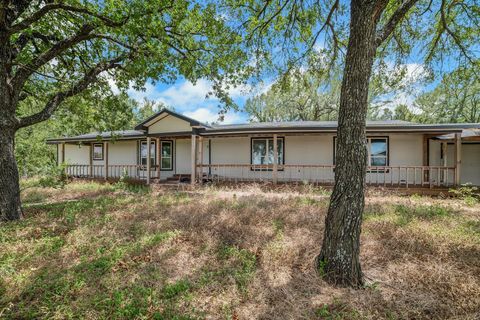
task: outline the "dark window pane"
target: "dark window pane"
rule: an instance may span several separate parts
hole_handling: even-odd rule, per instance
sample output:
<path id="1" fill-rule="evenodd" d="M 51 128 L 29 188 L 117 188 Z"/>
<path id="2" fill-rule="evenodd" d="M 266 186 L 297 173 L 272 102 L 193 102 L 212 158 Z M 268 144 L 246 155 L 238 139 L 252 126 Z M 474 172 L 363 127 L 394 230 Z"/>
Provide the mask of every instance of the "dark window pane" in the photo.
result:
<path id="1" fill-rule="evenodd" d="M 278 159 L 278 164 L 282 164 L 283 162 L 283 139 L 279 139 L 278 141 L 277 139 L 278 149 L 277 147 Z"/>
<path id="2" fill-rule="evenodd" d="M 143 143 L 142 141 L 141 146 L 141 158 L 145 158 L 145 159 L 147 158 L 147 154 L 146 143 Z"/>
<path id="3" fill-rule="evenodd" d="M 371 155 L 374 156 L 386 156 L 387 154 L 387 143 L 385 139 L 371 139 Z"/>
<path id="4" fill-rule="evenodd" d="M 162 157 L 171 157 L 171 143 L 162 143 Z"/>
<path id="5" fill-rule="evenodd" d="M 161 168 L 164 169 L 169 169 L 173 168 L 171 166 L 172 162 L 170 161 L 173 159 L 169 158 L 162 158 L 161 163 Z"/>
<path id="6" fill-rule="evenodd" d="M 269 140 L 268 143 L 268 164 L 273 164 L 274 162 L 274 154 L 273 149 L 274 151 L 274 145 L 273 140 Z M 278 144 L 278 141 L 277 139 L 277 143 Z M 277 145 L 277 147 L 279 146 Z"/>
<path id="7" fill-rule="evenodd" d="M 152 142 L 151 145 L 150 151 L 150 155 L 153 160 L 154 161 L 155 161 L 155 157 L 156 149 L 155 151 L 156 147 L 155 142 Z"/>
<path id="8" fill-rule="evenodd" d="M 252 145 L 252 164 L 265 164 L 267 146 L 266 145 L 266 140 L 253 140 Z"/>
<path id="9" fill-rule="evenodd" d="M 371 165 L 374 166 L 386 166 L 387 164 L 386 158 L 384 157 L 372 157 L 371 160 Z"/>
<path id="10" fill-rule="evenodd" d="M 93 156 L 94 159 L 102 159 L 103 157 L 103 146 L 101 145 L 94 145 Z"/>
<path id="11" fill-rule="evenodd" d="M 143 165 L 147 165 L 147 160 L 148 154 L 147 143 L 146 141 L 142 141 L 140 145 L 140 164 Z M 150 159 L 150 163 L 152 166 L 155 165 L 155 157 L 156 147 L 155 142 L 151 142 L 150 147 L 150 154 L 151 158 Z"/>

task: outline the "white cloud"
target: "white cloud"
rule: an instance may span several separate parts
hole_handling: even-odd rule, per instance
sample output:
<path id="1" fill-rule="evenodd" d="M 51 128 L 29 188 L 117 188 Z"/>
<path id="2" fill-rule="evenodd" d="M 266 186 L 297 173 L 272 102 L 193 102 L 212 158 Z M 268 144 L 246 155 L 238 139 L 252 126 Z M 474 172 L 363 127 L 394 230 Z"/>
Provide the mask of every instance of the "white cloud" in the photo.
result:
<path id="1" fill-rule="evenodd" d="M 428 76 L 428 74 L 427 70 L 423 64 L 413 63 L 408 63 L 410 64 L 405 64 L 400 67 L 405 69 L 405 81 L 407 84 L 410 83 L 414 83 L 419 81 L 423 79 Z"/>
<path id="2" fill-rule="evenodd" d="M 133 99 L 138 101 L 140 103 L 144 102 L 143 101 L 145 97 L 149 100 L 157 100 L 158 98 L 158 92 L 153 84 L 147 82 L 144 86 L 144 90 L 136 90 L 131 87 L 127 90 L 128 95 Z"/>
<path id="3" fill-rule="evenodd" d="M 224 116 L 224 122 L 219 122 L 219 114 L 207 108 L 199 108 L 195 110 L 183 112 L 184 115 L 199 121 L 207 123 L 218 122 L 224 124 L 228 124 L 244 122 L 244 117 L 240 114 L 233 111 L 227 112 Z"/>
<path id="4" fill-rule="evenodd" d="M 167 104 L 176 108 L 181 108 L 190 105 L 205 101 L 207 93 L 211 90 L 211 85 L 205 80 L 199 80 L 196 84 L 186 81 L 180 84 L 176 84 L 170 87 L 165 90 L 158 93 L 158 99 Z"/>

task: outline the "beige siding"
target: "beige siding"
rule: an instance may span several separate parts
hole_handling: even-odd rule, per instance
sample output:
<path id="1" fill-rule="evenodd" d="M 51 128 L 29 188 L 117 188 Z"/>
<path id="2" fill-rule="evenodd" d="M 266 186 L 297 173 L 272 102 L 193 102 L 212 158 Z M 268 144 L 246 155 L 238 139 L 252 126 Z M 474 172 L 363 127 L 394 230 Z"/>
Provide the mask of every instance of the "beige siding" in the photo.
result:
<path id="1" fill-rule="evenodd" d="M 232 137 L 230 138 L 213 138 L 211 143 L 212 147 L 211 153 L 212 160 L 212 164 L 250 164 L 250 137 Z"/>
<path id="2" fill-rule="evenodd" d="M 287 136 L 285 139 L 285 164 L 316 164 L 333 165 L 333 135 L 322 135 L 320 136 Z"/>
<path id="3" fill-rule="evenodd" d="M 119 164 L 128 165 L 137 165 L 137 140 L 134 141 L 117 141 L 113 143 L 109 143 L 109 149 L 108 147 L 109 155 L 109 164 L 114 165 L 121 165 Z"/>
<path id="4" fill-rule="evenodd" d="M 187 174 L 191 173 L 191 139 L 176 139 L 175 148 L 175 155 L 176 153 L 175 162 L 176 166 L 175 171 L 178 174 Z"/>
<path id="5" fill-rule="evenodd" d="M 169 115 L 148 127 L 148 133 L 161 133 L 176 132 L 180 132 L 191 131 L 192 129 L 188 122 L 178 118 Z"/>
<path id="6" fill-rule="evenodd" d="M 389 137 L 389 145 L 390 165 L 393 166 L 422 166 L 423 160 L 423 135 L 415 134 L 390 134 Z"/>
<path id="7" fill-rule="evenodd" d="M 246 165 L 250 164 L 250 137 L 231 137 L 229 138 L 212 138 L 211 143 L 211 161 L 212 165 L 219 164 L 242 164 Z M 250 172 L 248 168 L 222 168 L 213 166 L 210 173 L 215 176 L 215 175 L 233 178 L 246 178 Z"/>
<path id="8" fill-rule="evenodd" d="M 389 166 L 395 167 L 412 166 L 423 166 L 423 135 L 419 134 L 389 134 Z M 413 169 L 401 169 L 393 168 L 385 174 L 383 173 L 368 173 L 367 176 L 371 181 L 379 181 L 381 184 L 386 179 L 387 184 L 392 181 L 397 182 L 406 183 L 408 173 L 408 180 L 411 184 L 414 180 L 417 184 L 421 184 L 422 180 L 422 174 L 420 169 Z"/>
<path id="9" fill-rule="evenodd" d="M 462 144 L 462 156 L 461 179 L 461 184 L 467 183 L 471 183 L 475 185 L 480 186 L 480 144 L 470 144 L 464 143 L 466 144 Z"/>
<path id="10" fill-rule="evenodd" d="M 90 147 L 86 145 L 81 145 L 65 144 L 65 162 L 68 164 L 90 165 L 89 156 L 90 158 Z M 59 146 L 60 159 L 61 159 L 61 146 Z"/>

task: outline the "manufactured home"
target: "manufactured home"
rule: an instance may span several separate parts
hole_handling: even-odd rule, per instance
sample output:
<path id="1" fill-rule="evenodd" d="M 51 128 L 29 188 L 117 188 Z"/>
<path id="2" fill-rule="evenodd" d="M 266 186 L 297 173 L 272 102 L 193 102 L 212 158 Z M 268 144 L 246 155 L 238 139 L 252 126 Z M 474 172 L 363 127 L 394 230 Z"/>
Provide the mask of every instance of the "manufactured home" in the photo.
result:
<path id="1" fill-rule="evenodd" d="M 336 135 L 337 123 L 332 121 L 304 121 L 255 123 L 224 125 L 208 125 L 170 110 L 164 109 L 136 126 L 133 130 L 85 134 L 79 136 L 50 139 L 48 143 L 57 145 L 58 162 L 64 164 L 66 173 L 71 177 L 84 178 L 118 179 L 122 177 L 129 179 L 142 180 L 148 184 L 169 180 L 184 182 L 225 181 L 237 182 L 246 181 L 297 182 L 331 184 L 334 180 Z M 367 136 L 368 158 L 367 184 L 400 187 L 447 187 L 469 183 L 480 186 L 480 124 L 420 124 L 394 120 L 390 121 L 369 121 L 366 128 Z"/>

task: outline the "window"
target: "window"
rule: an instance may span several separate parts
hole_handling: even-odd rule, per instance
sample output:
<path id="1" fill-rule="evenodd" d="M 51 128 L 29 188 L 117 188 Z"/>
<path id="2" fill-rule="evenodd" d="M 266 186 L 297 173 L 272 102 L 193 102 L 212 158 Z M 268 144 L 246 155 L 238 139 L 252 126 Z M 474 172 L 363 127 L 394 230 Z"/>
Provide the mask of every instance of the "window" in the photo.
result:
<path id="1" fill-rule="evenodd" d="M 97 143 L 93 144 L 92 160 L 103 160 L 103 144 L 101 143 Z"/>
<path id="2" fill-rule="evenodd" d="M 256 138 L 252 139 L 251 148 L 251 165 L 273 165 L 274 161 L 274 146 L 272 138 Z M 277 148 L 278 160 L 277 164 L 284 164 L 284 138 L 277 138 Z"/>
<path id="3" fill-rule="evenodd" d="M 147 164 L 148 149 L 147 148 L 147 141 L 141 141 L 140 146 L 140 157 L 139 155 L 141 165 L 146 166 Z M 150 165 L 153 166 L 156 164 L 156 143 L 155 141 L 151 141 L 150 146 L 150 157 L 151 155 L 150 161 Z"/>
<path id="4" fill-rule="evenodd" d="M 389 165 L 388 152 L 389 145 L 387 137 L 368 137 L 367 140 L 368 162 L 367 165 L 375 167 L 376 166 L 380 166 L 380 167 Z M 337 140 L 334 136 L 334 146 L 335 144 L 334 153 L 334 163 L 335 165 L 336 149 L 336 144 Z"/>
<path id="5" fill-rule="evenodd" d="M 173 170 L 173 156 L 172 158 L 173 150 L 173 142 L 171 141 L 161 141 L 161 152 L 160 150 L 161 156 L 161 170 Z"/>
<path id="6" fill-rule="evenodd" d="M 388 166 L 388 138 L 368 138 L 369 161 L 368 166 Z"/>

